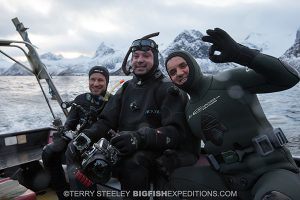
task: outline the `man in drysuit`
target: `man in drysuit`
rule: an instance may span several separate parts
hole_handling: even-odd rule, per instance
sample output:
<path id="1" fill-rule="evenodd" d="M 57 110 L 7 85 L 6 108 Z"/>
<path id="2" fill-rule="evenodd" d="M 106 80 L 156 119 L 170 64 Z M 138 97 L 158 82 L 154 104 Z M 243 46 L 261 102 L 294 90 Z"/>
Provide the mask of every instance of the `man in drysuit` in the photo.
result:
<path id="1" fill-rule="evenodd" d="M 133 191 L 149 191 L 151 179 L 155 177 L 156 161 L 163 153 L 167 149 L 180 149 L 190 137 L 188 127 L 185 119 L 184 110 L 186 104 L 187 98 L 186 94 L 181 91 L 168 80 L 164 76 L 158 68 L 159 63 L 158 54 L 158 46 L 153 39 L 142 39 L 133 41 L 128 53 L 132 53 L 131 63 L 133 75 L 132 79 L 124 83 L 108 103 L 101 114 L 99 119 L 91 128 L 81 131 L 94 142 L 96 142 L 103 137 L 110 139 L 112 145 L 116 147 L 120 152 L 120 160 L 114 168 L 114 174 L 119 180 L 121 184 L 121 189 L 131 192 L 127 198 L 134 198 Z M 185 146 L 186 153 L 182 152 L 181 160 L 179 165 L 184 166 L 193 164 L 196 160 L 196 157 L 198 144 L 197 140 L 192 140 Z M 70 174 L 72 174 L 73 157 L 79 153 L 71 142 L 66 154 L 69 165 Z M 112 138 L 106 133 L 111 129 L 118 133 Z M 160 159 L 160 165 L 164 165 L 170 156 L 167 155 L 165 159 Z M 72 190 L 80 188 L 80 183 L 70 185 Z M 148 196 L 144 197 L 140 195 L 135 197 L 137 199 L 148 199 Z"/>
<path id="2" fill-rule="evenodd" d="M 42 153 L 42 158 L 45 169 L 50 173 L 51 186 L 56 192 L 59 199 L 60 200 L 69 198 L 63 196 L 64 190 L 69 190 L 69 186 L 66 180 L 64 171 L 62 167 L 62 164 L 67 145 L 70 140 L 63 135 L 70 130 L 75 131 L 80 124 L 80 129 L 88 128 L 96 121 L 98 116 L 103 109 L 105 104 L 107 103 L 107 99 L 104 98 L 106 94 L 107 90 L 107 86 L 109 82 L 109 74 L 108 70 L 104 67 L 100 66 L 95 66 L 89 70 L 89 85 L 90 93 L 86 93 L 78 95 L 74 100 L 74 103 L 81 107 L 72 106 L 69 114 L 63 127 L 59 132 L 54 134 L 53 142 L 45 146 Z"/>

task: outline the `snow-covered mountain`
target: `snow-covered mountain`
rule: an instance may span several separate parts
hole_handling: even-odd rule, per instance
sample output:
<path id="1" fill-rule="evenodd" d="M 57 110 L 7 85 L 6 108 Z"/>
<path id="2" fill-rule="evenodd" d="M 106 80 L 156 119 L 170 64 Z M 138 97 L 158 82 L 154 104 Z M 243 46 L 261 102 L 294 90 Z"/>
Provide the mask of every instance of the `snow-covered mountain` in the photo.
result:
<path id="1" fill-rule="evenodd" d="M 200 31 L 194 30 L 185 30 L 176 37 L 173 41 L 166 49 L 162 51 L 162 54 L 166 56 L 167 55 L 174 51 L 178 50 L 182 50 L 187 51 L 196 58 L 207 58 L 207 54 L 209 46 L 209 44 L 205 42 L 204 42 L 200 39 L 204 36 L 203 35 Z"/>
<path id="2" fill-rule="evenodd" d="M 297 30 L 295 42 L 294 43 L 284 54 L 281 58 L 283 59 L 290 64 L 298 69 L 299 73 L 300 71 L 300 28 Z"/>
<path id="3" fill-rule="evenodd" d="M 97 49 L 95 55 L 88 63 L 89 68 L 96 65 L 101 65 L 106 66 L 109 71 L 112 72 L 116 71 L 121 66 L 123 59 L 125 55 L 125 52 L 121 52 L 120 50 L 116 50 L 106 45 L 105 44 L 103 41 Z"/>
<path id="4" fill-rule="evenodd" d="M 104 42 L 103 41 L 97 49 L 94 57 L 94 58 L 99 57 L 100 57 L 113 54 L 115 53 L 115 50 L 113 48 L 106 46 Z"/>
<path id="5" fill-rule="evenodd" d="M 75 75 L 86 75 L 91 67 L 97 65 L 101 65 L 106 66 L 108 70 L 112 73 L 116 71 L 120 68 L 124 55 L 124 53 L 107 46 L 102 42 L 97 49 L 93 57 L 81 56 L 77 58 L 69 59 L 64 57 L 60 55 L 56 55 L 50 52 L 40 55 L 42 62 L 46 65 L 48 72 L 52 75 L 60 75 L 65 76 L 70 75 L 68 76 Z M 25 73 L 23 68 L 18 65 L 14 65 L 10 64 L 10 68 L 7 63 L 2 64 L 0 59 L 0 75 L 30 75 L 30 73 Z M 23 63 L 27 66 L 30 65 L 27 63 Z"/>
<path id="6" fill-rule="evenodd" d="M 296 57 L 300 57 L 300 30 L 299 28 L 296 34 L 296 38 L 294 43 L 284 54 L 285 57 L 290 58 Z"/>
<path id="7" fill-rule="evenodd" d="M 42 59 L 47 60 L 59 60 L 63 59 L 63 56 L 61 55 L 56 55 L 50 52 L 43 54 L 39 57 Z"/>
<path id="8" fill-rule="evenodd" d="M 1 56 L 0 59 L 0 75 L 2 75 L 9 67 L 13 65 L 13 63 L 9 62 L 3 58 Z"/>
<path id="9" fill-rule="evenodd" d="M 256 49 L 262 52 L 264 52 L 268 50 L 270 45 L 268 41 L 265 41 L 263 35 L 260 33 L 249 33 L 251 34 L 247 35 L 243 42 L 241 42 L 241 44 L 246 46 L 250 48 Z"/>
<path id="10" fill-rule="evenodd" d="M 86 75 L 91 67 L 98 65 L 102 65 L 107 67 L 111 74 L 116 75 L 124 75 L 120 68 L 126 52 L 115 49 L 102 42 L 97 48 L 93 57 L 80 56 L 80 57 L 72 59 L 67 59 L 60 55 L 56 55 L 49 52 L 40 56 L 41 59 L 46 66 L 50 74 L 55 75 Z M 169 45 L 168 44 L 164 50 L 160 49 L 160 54 L 159 56 L 160 64 L 159 68 L 165 73 L 164 64 L 164 58 L 173 51 L 178 50 L 186 50 L 194 56 L 201 67 L 201 70 L 205 73 L 214 73 L 218 71 L 239 66 L 236 64 L 231 63 L 219 64 L 212 63 L 208 58 L 208 51 L 210 44 L 202 41 L 201 39 L 203 35 L 199 30 L 184 30 L 183 32 L 179 33 Z M 270 50 L 268 41 L 266 41 L 264 35 L 257 33 L 251 33 L 242 41 L 238 41 L 242 44 L 248 47 L 258 49 L 263 52 Z M 282 58 L 293 65 L 300 69 L 300 28 L 296 35 L 296 39 L 294 45 L 286 51 Z M 15 64 L 14 66 L 8 67 L 8 63 L 0 59 L 0 75 L 28 75 L 27 71 Z"/>
<path id="11" fill-rule="evenodd" d="M 215 73 L 220 70 L 231 68 L 235 66 L 236 65 L 230 65 L 226 63 L 224 64 L 219 64 L 217 65 L 211 62 L 208 58 L 208 50 L 210 46 L 210 44 L 202 41 L 203 34 L 200 31 L 196 30 L 186 30 L 182 32 L 177 36 L 176 36 L 172 43 L 168 45 L 166 49 L 162 51 L 163 56 L 166 57 L 173 51 L 182 50 L 189 52 L 196 60 L 201 68 L 201 71 L 205 73 Z"/>
<path id="12" fill-rule="evenodd" d="M 28 71 L 18 64 L 16 63 L 14 64 L 7 70 L 2 73 L 2 75 L 9 76 L 26 76 L 31 75 L 31 72 Z"/>

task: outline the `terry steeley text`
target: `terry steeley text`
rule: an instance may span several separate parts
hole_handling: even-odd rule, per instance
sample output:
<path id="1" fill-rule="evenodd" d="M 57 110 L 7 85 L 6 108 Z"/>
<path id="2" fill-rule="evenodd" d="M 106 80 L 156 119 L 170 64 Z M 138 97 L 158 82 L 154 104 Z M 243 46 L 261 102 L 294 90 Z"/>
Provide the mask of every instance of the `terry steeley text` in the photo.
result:
<path id="1" fill-rule="evenodd" d="M 65 197 L 131 197 L 129 196 L 136 197 L 179 197 L 183 198 L 192 197 L 237 197 L 237 191 L 117 191 L 111 190 L 113 191 L 65 191 L 64 194 Z"/>

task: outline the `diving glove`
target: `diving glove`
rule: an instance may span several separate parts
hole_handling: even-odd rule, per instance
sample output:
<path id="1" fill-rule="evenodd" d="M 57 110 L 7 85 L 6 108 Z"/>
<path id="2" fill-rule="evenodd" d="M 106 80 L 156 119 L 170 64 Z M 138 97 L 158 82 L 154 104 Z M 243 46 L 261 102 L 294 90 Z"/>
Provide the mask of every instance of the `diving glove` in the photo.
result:
<path id="1" fill-rule="evenodd" d="M 169 179 L 170 174 L 177 168 L 180 166 L 180 162 L 178 157 L 178 153 L 174 150 L 168 149 L 164 151 L 163 155 L 156 159 L 156 163 L 158 172 L 162 175 L 167 179 Z"/>
<path id="2" fill-rule="evenodd" d="M 214 62 L 217 63 L 235 62 L 235 63 L 246 66 L 251 66 L 251 64 L 254 58 L 259 52 L 258 50 L 252 49 L 251 49 L 236 42 L 228 33 L 223 30 L 219 28 L 215 28 L 214 30 L 210 29 L 209 29 L 205 32 L 209 35 L 201 37 L 203 38 L 201 39 L 206 42 L 212 43 L 212 45 L 209 50 L 209 59 Z M 215 54 L 216 51 L 220 52 L 219 56 Z"/>
<path id="3" fill-rule="evenodd" d="M 137 132 L 133 131 L 120 131 L 117 136 L 113 137 L 110 142 L 115 147 L 120 151 L 121 155 L 129 155 L 134 153 L 139 147 L 141 143 L 141 138 Z"/>

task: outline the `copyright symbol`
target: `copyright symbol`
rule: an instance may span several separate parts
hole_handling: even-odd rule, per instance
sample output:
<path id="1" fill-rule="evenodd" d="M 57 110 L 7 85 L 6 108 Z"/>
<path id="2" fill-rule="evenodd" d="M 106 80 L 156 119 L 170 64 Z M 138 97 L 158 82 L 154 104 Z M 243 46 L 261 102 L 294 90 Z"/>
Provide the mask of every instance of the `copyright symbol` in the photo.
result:
<path id="1" fill-rule="evenodd" d="M 69 191 L 64 191 L 63 194 L 64 197 L 69 197 L 70 194 Z"/>

